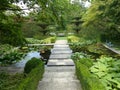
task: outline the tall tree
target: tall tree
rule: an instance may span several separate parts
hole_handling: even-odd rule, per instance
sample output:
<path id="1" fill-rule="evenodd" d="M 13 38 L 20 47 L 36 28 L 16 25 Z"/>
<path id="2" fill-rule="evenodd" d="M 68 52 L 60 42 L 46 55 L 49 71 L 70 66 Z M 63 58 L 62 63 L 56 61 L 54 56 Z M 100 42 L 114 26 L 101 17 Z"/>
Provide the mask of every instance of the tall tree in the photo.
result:
<path id="1" fill-rule="evenodd" d="M 91 6 L 83 17 L 84 21 L 85 21 L 83 25 L 85 27 L 93 26 L 95 30 L 96 29 L 100 34 L 101 31 L 101 38 L 107 39 L 111 40 L 109 39 L 120 39 L 119 34 L 120 36 L 119 27 L 120 17 L 118 16 L 120 13 L 120 7 L 119 9 L 120 1 L 118 0 L 104 0 L 106 1 L 100 0 L 93 0 L 92 3 L 92 5 Z"/>
<path id="2" fill-rule="evenodd" d="M 22 45 L 25 41 L 22 35 L 21 29 L 21 25 L 22 17 L 21 17 L 19 12 L 20 8 L 17 6 L 13 5 L 13 1 L 15 0 L 1 0 L 0 3 L 1 3 L 0 8 L 0 43 L 7 43 L 13 45 Z"/>

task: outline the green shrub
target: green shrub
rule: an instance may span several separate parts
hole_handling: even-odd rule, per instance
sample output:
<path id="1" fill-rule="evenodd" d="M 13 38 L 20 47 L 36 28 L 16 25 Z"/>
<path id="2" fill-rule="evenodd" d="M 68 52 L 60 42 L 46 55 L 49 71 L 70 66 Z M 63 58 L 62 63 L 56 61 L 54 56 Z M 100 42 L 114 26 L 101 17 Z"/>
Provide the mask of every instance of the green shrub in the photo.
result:
<path id="1" fill-rule="evenodd" d="M 27 74 L 26 78 L 21 81 L 21 82 L 16 89 L 17 90 L 36 90 L 39 82 L 42 78 L 44 71 L 44 65 L 42 61 L 40 61 L 40 62 L 35 68 L 31 70 L 32 71 L 28 73 L 30 74 Z"/>
<path id="2" fill-rule="evenodd" d="M 27 74 L 31 72 L 31 70 L 37 67 L 42 61 L 41 60 L 36 58 L 33 58 L 27 62 L 24 68 L 24 73 L 28 73 Z"/>
<path id="3" fill-rule="evenodd" d="M 99 80 L 99 79 L 95 77 L 90 73 L 89 69 L 90 68 L 85 65 L 87 64 L 83 64 L 79 61 L 76 61 L 76 73 L 79 80 L 80 78 L 80 80 L 82 87 L 83 90 L 105 90 L 105 88 Z"/>
<path id="4" fill-rule="evenodd" d="M 81 82 L 82 88 L 84 90 L 105 90 L 105 88 L 102 84 L 99 79 L 94 76 L 93 75 L 90 71 L 91 70 L 89 70 L 92 65 L 93 67 L 93 60 L 90 58 L 92 57 L 84 53 L 80 53 L 76 52 L 76 53 L 72 55 L 72 59 L 74 60 L 76 68 L 76 73 L 78 78 Z"/>

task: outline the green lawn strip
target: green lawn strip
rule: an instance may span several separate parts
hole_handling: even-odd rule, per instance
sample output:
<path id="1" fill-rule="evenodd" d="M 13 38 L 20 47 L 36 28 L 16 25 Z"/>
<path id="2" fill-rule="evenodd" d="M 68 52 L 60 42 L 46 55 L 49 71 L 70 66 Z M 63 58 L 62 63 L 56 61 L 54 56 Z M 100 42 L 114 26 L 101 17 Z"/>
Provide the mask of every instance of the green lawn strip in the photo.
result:
<path id="1" fill-rule="evenodd" d="M 67 37 L 57 37 L 56 41 L 57 40 L 67 40 Z"/>

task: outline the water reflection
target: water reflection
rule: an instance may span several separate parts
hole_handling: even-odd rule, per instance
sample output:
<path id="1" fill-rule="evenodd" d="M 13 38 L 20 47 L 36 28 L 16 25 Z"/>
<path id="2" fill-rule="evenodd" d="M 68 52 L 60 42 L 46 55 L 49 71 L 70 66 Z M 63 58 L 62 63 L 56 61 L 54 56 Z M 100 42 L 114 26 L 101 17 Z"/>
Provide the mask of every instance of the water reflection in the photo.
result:
<path id="1" fill-rule="evenodd" d="M 27 61 L 34 57 L 39 58 L 40 58 L 40 52 L 34 51 L 28 53 L 27 54 L 23 59 L 16 63 L 11 66 L 16 67 L 22 67 L 20 68 L 24 67 Z"/>

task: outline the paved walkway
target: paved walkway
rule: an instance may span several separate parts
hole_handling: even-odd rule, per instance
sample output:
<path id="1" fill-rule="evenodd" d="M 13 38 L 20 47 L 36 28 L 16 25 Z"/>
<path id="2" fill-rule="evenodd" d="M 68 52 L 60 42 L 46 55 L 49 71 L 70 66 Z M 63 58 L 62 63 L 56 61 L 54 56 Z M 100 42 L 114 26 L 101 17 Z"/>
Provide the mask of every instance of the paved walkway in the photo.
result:
<path id="1" fill-rule="evenodd" d="M 52 50 L 50 51 L 52 52 L 50 58 L 46 67 L 45 68 L 45 72 L 43 78 L 39 83 L 38 88 L 37 90 L 82 90 L 81 87 L 79 80 L 77 80 L 75 73 L 75 67 L 73 61 L 70 59 L 72 52 L 67 44 L 67 40 L 57 40 Z"/>

